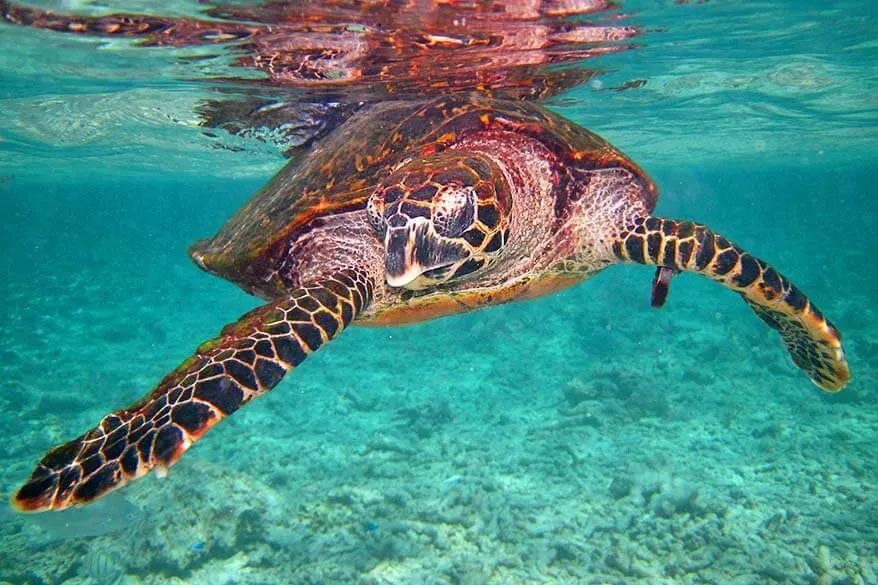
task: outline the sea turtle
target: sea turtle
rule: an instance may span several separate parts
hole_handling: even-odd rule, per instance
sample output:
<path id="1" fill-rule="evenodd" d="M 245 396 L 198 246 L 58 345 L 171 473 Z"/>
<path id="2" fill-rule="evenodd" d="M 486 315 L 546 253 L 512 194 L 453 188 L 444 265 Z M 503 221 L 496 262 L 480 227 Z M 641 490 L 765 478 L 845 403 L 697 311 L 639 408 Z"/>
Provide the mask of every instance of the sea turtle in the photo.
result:
<path id="1" fill-rule="evenodd" d="M 658 194 L 655 186 L 634 163 L 600 137 L 535 104 L 459 94 L 420 102 L 385 102 L 359 112 L 302 157 L 289 163 L 211 239 L 197 242 L 189 252 L 199 266 L 266 300 L 266 304 L 248 313 L 205 343 L 138 403 L 110 414 L 83 436 L 48 451 L 12 502 L 21 510 L 61 509 L 93 500 L 155 469 L 161 475 L 213 425 L 276 385 L 283 376 L 353 323 L 388 325 L 415 322 L 505 302 L 541 296 L 578 283 L 613 263 L 630 262 L 657 266 L 652 303 L 662 304 L 670 277 L 680 271 L 698 272 L 736 291 L 768 325 L 779 332 L 794 361 L 821 388 L 837 392 L 850 378 L 838 331 L 799 290 L 774 269 L 702 224 L 651 216 Z"/>

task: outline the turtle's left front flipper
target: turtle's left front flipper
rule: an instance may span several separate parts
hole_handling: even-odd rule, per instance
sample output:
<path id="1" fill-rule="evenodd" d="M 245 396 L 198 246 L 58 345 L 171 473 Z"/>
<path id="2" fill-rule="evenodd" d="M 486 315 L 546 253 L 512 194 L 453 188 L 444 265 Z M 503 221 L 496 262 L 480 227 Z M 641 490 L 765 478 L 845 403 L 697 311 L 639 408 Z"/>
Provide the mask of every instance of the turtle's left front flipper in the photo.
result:
<path id="1" fill-rule="evenodd" d="M 222 330 L 220 336 L 201 345 L 193 356 L 184 362 L 138 403 L 104 417 L 100 424 L 77 439 L 52 449 L 44 456 L 31 476 L 13 497 L 13 505 L 22 511 L 57 510 L 89 502 L 155 469 L 162 474 L 197 440 L 217 422 L 275 386 L 283 376 L 343 329 L 371 302 L 374 283 L 368 275 L 357 270 L 346 270 L 291 292 L 290 296 L 255 309 Z"/>
<path id="2" fill-rule="evenodd" d="M 794 362 L 821 388 L 833 392 L 845 387 L 851 376 L 838 331 L 796 286 L 768 264 L 703 225 L 692 222 L 652 217 L 641 217 L 626 225 L 613 245 L 613 253 L 619 260 L 659 266 L 670 272 L 660 271 L 654 283 L 653 306 L 659 306 L 664 302 L 669 276 L 682 271 L 700 273 L 739 293 L 762 320 L 779 333 Z"/>

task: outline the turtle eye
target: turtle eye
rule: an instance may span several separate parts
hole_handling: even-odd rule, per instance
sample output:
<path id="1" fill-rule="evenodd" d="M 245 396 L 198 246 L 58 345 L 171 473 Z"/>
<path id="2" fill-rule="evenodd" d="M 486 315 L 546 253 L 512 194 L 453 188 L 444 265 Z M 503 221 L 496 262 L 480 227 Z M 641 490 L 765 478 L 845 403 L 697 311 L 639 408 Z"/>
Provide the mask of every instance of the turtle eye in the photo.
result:
<path id="1" fill-rule="evenodd" d="M 452 238 L 460 237 L 474 223 L 476 212 L 476 193 L 472 187 L 455 185 L 447 185 L 437 193 L 433 203 L 432 223 L 437 233 L 442 236 Z"/>
<path id="2" fill-rule="evenodd" d="M 374 195 L 368 199 L 366 208 L 368 220 L 372 226 L 379 235 L 383 235 L 386 230 L 386 224 L 383 215 L 383 201 Z"/>

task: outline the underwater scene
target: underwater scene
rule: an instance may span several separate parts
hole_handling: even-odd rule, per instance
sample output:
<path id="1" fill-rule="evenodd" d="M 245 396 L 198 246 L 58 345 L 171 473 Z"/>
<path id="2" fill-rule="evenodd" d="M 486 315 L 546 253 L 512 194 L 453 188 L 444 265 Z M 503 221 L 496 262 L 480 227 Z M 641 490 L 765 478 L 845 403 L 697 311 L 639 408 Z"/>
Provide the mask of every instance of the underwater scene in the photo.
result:
<path id="1" fill-rule="evenodd" d="M 875 2 L 500 0 L 182 1 L 0 0 L 0 488 L 0 585 L 622 585 L 878 585 L 878 205 L 878 28 Z"/>

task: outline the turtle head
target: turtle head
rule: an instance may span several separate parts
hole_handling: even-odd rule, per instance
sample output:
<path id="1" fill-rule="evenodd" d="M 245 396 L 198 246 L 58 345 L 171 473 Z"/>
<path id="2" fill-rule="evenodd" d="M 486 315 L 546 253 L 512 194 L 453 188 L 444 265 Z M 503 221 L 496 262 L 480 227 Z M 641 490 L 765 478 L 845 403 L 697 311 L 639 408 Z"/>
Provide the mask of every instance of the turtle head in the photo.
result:
<path id="1" fill-rule="evenodd" d="M 505 179 L 495 164 L 484 156 L 464 152 L 446 151 L 408 162 L 394 171 L 372 194 L 367 205 L 368 219 L 384 242 L 386 279 L 390 286 L 419 290 L 473 275 L 487 267 L 502 253 L 508 234 L 511 201 Z"/>

